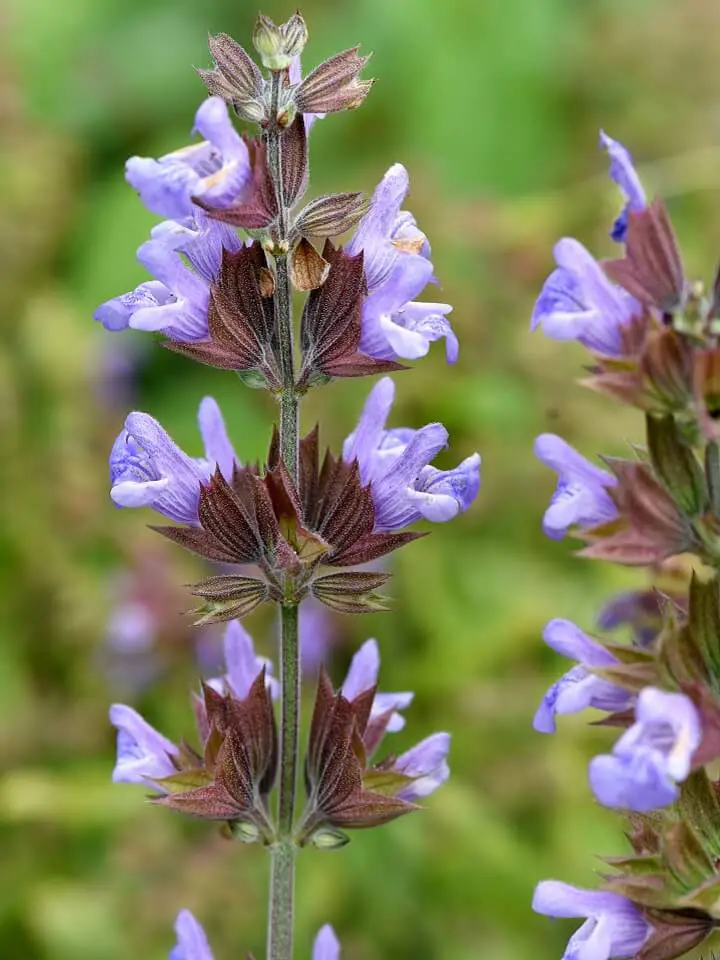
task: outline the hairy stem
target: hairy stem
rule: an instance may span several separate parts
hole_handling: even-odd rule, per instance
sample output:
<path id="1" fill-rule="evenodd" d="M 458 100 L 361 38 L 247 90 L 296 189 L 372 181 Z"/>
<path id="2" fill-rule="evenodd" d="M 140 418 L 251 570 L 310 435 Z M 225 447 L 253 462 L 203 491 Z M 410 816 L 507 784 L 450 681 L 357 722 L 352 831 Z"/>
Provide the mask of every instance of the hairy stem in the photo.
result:
<path id="1" fill-rule="evenodd" d="M 296 847 L 290 839 L 276 841 L 271 848 L 270 900 L 267 956 L 269 960 L 292 960 L 293 944 L 293 913 L 295 858 Z"/>
<path id="2" fill-rule="evenodd" d="M 293 911 L 296 847 L 292 838 L 293 830 L 299 745 L 300 699 L 300 668 L 298 634 L 299 611 L 296 603 L 283 603 L 280 608 L 281 713 L 279 755 L 279 793 L 277 838 L 271 848 L 271 869 L 268 944 L 268 960 L 292 960 L 293 944 Z M 278 214 L 275 233 L 275 317 L 279 346 L 282 387 L 280 395 L 280 454 L 293 480 L 298 481 L 299 399 L 295 387 L 292 306 L 292 298 L 287 253 L 288 212 L 285 205 L 282 172 L 282 131 L 275 123 L 282 74 L 274 71 L 271 75 L 273 119 L 267 133 L 268 163 L 275 191 Z"/>
<path id="3" fill-rule="evenodd" d="M 275 309 L 279 332 L 281 371 L 283 379 L 283 386 L 280 398 L 280 446 L 282 458 L 293 480 L 298 483 L 298 468 L 299 406 L 300 399 L 295 389 L 293 357 L 292 305 L 287 256 L 276 256 Z"/>
<path id="4" fill-rule="evenodd" d="M 281 689 L 280 775 L 279 808 L 278 812 L 279 826 L 279 834 L 281 838 L 291 837 L 293 831 L 294 809 L 298 746 L 300 699 L 300 667 L 298 633 L 299 619 L 299 609 L 297 605 L 281 605 Z"/>

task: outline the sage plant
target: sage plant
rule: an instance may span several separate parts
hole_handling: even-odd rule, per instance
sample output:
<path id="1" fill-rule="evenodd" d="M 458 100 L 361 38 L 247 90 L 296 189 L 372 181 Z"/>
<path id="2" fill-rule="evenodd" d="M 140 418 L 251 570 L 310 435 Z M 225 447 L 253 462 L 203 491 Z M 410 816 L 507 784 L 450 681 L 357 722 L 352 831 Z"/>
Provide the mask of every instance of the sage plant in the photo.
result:
<path id="1" fill-rule="evenodd" d="M 709 936 L 720 921 L 720 784 L 717 765 L 720 753 L 720 274 L 708 288 L 687 277 L 667 210 L 660 199 L 648 200 L 628 151 L 603 133 L 600 139 L 610 158 L 610 173 L 625 198 L 611 235 L 619 245 L 619 257 L 599 263 L 578 241 L 564 237 L 555 248 L 556 267 L 540 292 L 531 323 L 556 340 L 578 340 L 588 351 L 588 374 L 581 383 L 643 413 L 646 443 L 628 448 L 628 456 L 591 462 L 556 435 L 537 437 L 536 456 L 558 474 L 558 484 L 544 518 L 544 532 L 554 539 L 570 534 L 582 541 L 581 557 L 647 569 L 647 587 L 611 598 L 598 620 L 602 632 L 625 626 L 628 642 L 591 635 L 567 619 L 553 619 L 544 630 L 545 643 L 576 664 L 547 692 L 534 718 L 537 731 L 554 732 L 556 716 L 592 707 L 605 713 L 600 723 L 615 730 L 615 743 L 588 765 L 589 785 L 600 804 L 622 811 L 629 850 L 607 860 L 598 890 L 586 891 L 552 879 L 538 884 L 533 909 L 549 916 L 586 918 L 569 942 L 564 958 L 667 960 L 685 955 Z"/>
<path id="2" fill-rule="evenodd" d="M 193 129 L 204 139 L 158 159 L 133 157 L 125 174 L 145 205 L 161 219 L 137 254 L 153 279 L 99 307 L 95 317 L 109 330 L 137 329 L 161 333 L 163 346 L 187 359 L 235 373 L 238 384 L 271 392 L 280 406 L 264 465 L 245 464 L 228 437 L 219 405 L 206 396 L 199 405 L 198 426 L 204 449 L 202 457 L 187 456 L 148 412 L 130 412 L 110 454 L 111 498 L 120 507 L 150 507 L 171 523 L 154 527 L 162 536 L 220 567 L 191 590 L 200 599 L 197 623 L 226 622 L 224 675 L 202 684 L 192 698 L 198 738 L 177 744 L 153 728 L 129 705 L 114 704 L 109 715 L 119 734 L 114 779 L 152 787 L 156 805 L 222 824 L 226 835 L 266 846 L 271 858 L 267 957 L 286 960 L 293 956 L 293 895 L 297 853 L 308 844 L 332 849 L 348 842 L 346 830 L 376 827 L 412 811 L 447 778 L 448 734 L 433 734 L 405 753 L 376 759 L 385 735 L 401 728 L 412 693 L 378 693 L 379 649 L 372 639 L 359 649 L 339 690 L 321 668 L 303 768 L 305 804 L 296 810 L 296 783 L 300 760 L 300 687 L 299 616 L 308 597 L 340 613 L 358 614 L 386 608 L 380 590 L 390 575 L 372 564 L 421 535 L 409 528 L 420 520 L 448 521 L 469 507 L 480 487 L 477 453 L 449 471 L 431 465 L 449 438 L 440 422 L 416 429 L 388 427 L 396 386 L 387 376 L 373 385 L 356 426 L 338 453 L 322 450 L 318 425 L 301 435 L 298 416 L 304 395 L 337 379 L 390 373 L 427 353 L 432 342 L 445 338 L 447 361 L 457 359 L 458 342 L 447 318 L 450 305 L 415 300 L 433 277 L 428 240 L 403 204 L 410 184 L 401 164 L 390 166 L 367 205 L 360 193 L 330 194 L 302 204 L 309 180 L 308 142 L 312 126 L 324 115 L 361 106 L 373 82 L 359 78 L 367 60 L 354 47 L 332 57 L 303 77 L 299 61 L 308 33 L 298 13 L 280 27 L 261 14 L 252 39 L 263 69 L 234 40 L 223 34 L 209 38 L 214 68 L 198 71 L 210 94 L 198 108 Z M 264 602 L 276 605 L 280 627 L 278 675 L 258 656 L 240 620 Z M 173 960 L 208 960 L 211 951 L 200 924 L 187 912 L 178 914 Z M 314 960 L 330 960 L 340 953 L 333 931 L 325 927 L 314 944 Z M 307 295 L 296 332 L 293 317 L 295 291 Z M 236 131 L 234 118 L 260 127 L 256 138 Z M 355 230 L 344 248 L 336 238 Z M 279 730 L 273 701 L 279 700 Z"/>

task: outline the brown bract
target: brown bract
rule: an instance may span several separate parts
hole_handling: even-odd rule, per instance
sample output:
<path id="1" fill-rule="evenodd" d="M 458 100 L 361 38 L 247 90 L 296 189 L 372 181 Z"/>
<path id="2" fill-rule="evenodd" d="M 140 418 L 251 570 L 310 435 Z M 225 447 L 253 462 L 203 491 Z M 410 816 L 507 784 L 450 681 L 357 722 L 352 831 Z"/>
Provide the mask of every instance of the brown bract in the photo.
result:
<path id="1" fill-rule="evenodd" d="M 319 238 L 336 237 L 346 232 L 358 223 L 366 209 L 366 201 L 363 193 L 343 193 L 324 196 L 312 201 L 300 211 L 294 225 L 294 230 L 300 234 Z"/>
<path id="2" fill-rule="evenodd" d="M 672 314 L 683 304 L 686 287 L 682 263 L 677 243 L 667 211 L 662 201 L 656 200 L 643 211 L 629 211 L 625 258 L 603 262 L 606 274 L 644 305 L 658 310 L 663 314 Z"/>
<path id="3" fill-rule="evenodd" d="M 323 258 L 330 266 L 326 279 L 320 288 L 311 291 L 306 301 L 301 320 L 300 339 L 303 356 L 298 388 L 304 391 L 314 380 L 332 377 L 356 377 L 403 369 L 402 365 L 392 361 L 375 359 L 359 352 L 362 328 L 361 317 L 362 304 L 367 291 L 363 267 L 363 253 L 352 256 L 334 247 L 328 239 L 323 250 Z"/>
<path id="4" fill-rule="evenodd" d="M 651 935 L 637 955 L 635 960 L 673 960 L 684 955 L 705 940 L 712 932 L 715 925 L 713 919 L 701 911 L 692 910 L 672 911 L 657 910 L 647 908 L 642 912 L 653 928 Z"/>
<path id="5" fill-rule="evenodd" d="M 300 442 L 300 499 L 304 521 L 330 548 L 323 560 L 325 564 L 342 567 L 368 563 L 423 535 L 412 532 L 390 533 L 374 533 L 375 513 L 370 487 L 362 484 L 357 462 L 348 463 L 341 459 L 337 460 L 328 449 L 321 464 L 319 458 L 319 433 L 317 427 Z"/>
<path id="6" fill-rule="evenodd" d="M 278 215 L 277 201 L 273 182 L 268 165 L 267 148 L 265 140 L 247 140 L 252 172 L 251 179 L 235 203 L 220 208 L 208 204 L 201 198 L 193 197 L 193 201 L 207 212 L 210 217 L 219 221 L 250 230 L 272 228 Z M 306 127 L 302 115 L 298 114 L 292 123 L 282 132 L 281 154 L 283 201 L 288 210 L 302 197 L 307 187 L 308 177 L 308 157 Z"/>
<path id="7" fill-rule="evenodd" d="M 338 460 L 328 451 L 320 465 L 317 428 L 300 442 L 300 484 L 296 487 L 279 455 L 277 432 L 272 438 L 267 467 L 262 475 L 257 468 L 236 466 L 230 484 L 218 469 L 206 484 L 201 484 L 197 526 L 156 526 L 152 529 L 211 562 L 260 566 L 266 580 L 243 576 L 216 576 L 193 587 L 193 593 L 208 601 L 198 611 L 202 622 L 220 621 L 244 616 L 266 599 L 299 601 L 310 589 L 326 605 L 352 613 L 385 609 L 376 591 L 388 578 L 386 574 L 358 572 L 318 575 L 318 566 L 349 567 L 373 561 L 422 535 L 412 532 L 374 533 L 375 511 L 370 487 L 362 485 L 358 464 Z"/>
<path id="8" fill-rule="evenodd" d="M 294 92 L 294 102 L 299 112 L 306 113 L 326 113 L 357 108 L 363 103 L 374 81 L 360 81 L 359 75 L 370 57 L 358 57 L 358 47 L 354 47 L 337 54 L 321 64 L 303 79 Z"/>
<path id="9" fill-rule="evenodd" d="M 415 805 L 378 791 L 366 789 L 363 781 L 367 768 L 367 754 L 363 736 L 367 728 L 376 689 L 371 687 L 349 702 L 341 693 L 335 692 L 325 672 L 321 669 L 312 721 L 305 767 L 305 783 L 308 800 L 299 831 L 301 844 L 311 841 L 313 833 L 322 827 L 359 828 L 379 826 L 415 809 Z"/>
<path id="10" fill-rule="evenodd" d="M 186 748 L 187 763 L 180 760 L 178 773 L 157 782 L 167 795 L 155 798 L 155 802 L 204 819 L 253 824 L 265 839 L 269 839 L 271 832 L 267 803 L 267 797 L 274 783 L 277 767 L 277 733 L 273 708 L 263 668 L 253 683 L 247 697 L 241 701 L 229 693 L 221 694 L 204 683 L 203 698 L 197 702 L 198 722 L 204 742 L 204 755 L 194 755 Z"/>
<path id="11" fill-rule="evenodd" d="M 651 565 L 691 549 L 695 542 L 692 530 L 687 520 L 679 511 L 673 499 L 655 477 L 649 464 L 644 462 L 609 459 L 607 464 L 618 480 L 617 486 L 608 488 L 608 493 L 616 504 L 619 515 L 617 519 L 588 530 L 583 535 L 590 545 L 581 551 L 581 556 L 612 561 L 626 565 Z"/>
<path id="12" fill-rule="evenodd" d="M 183 342 L 168 340 L 163 344 L 166 348 L 203 363 L 223 369 L 230 369 L 243 373 L 254 373 L 272 389 L 279 389 L 281 383 L 277 358 L 277 336 L 274 315 L 274 298 L 267 282 L 268 267 L 265 254 L 260 244 L 254 243 L 235 252 L 223 250 L 220 274 L 211 285 L 208 315 L 208 336 L 206 340 Z"/>

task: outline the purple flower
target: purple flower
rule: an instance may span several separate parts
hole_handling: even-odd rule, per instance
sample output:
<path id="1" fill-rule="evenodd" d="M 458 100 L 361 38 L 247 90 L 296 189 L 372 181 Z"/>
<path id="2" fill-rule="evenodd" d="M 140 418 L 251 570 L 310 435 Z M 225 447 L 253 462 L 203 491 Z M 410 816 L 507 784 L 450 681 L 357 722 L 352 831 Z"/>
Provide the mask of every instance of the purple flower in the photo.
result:
<path id="1" fill-rule="evenodd" d="M 189 911 L 184 910 L 179 913 L 174 926 L 177 942 L 169 954 L 169 960 L 213 960 L 213 955 L 203 928 Z"/>
<path id="2" fill-rule="evenodd" d="M 556 730 L 555 715 L 575 713 L 590 707 L 615 712 L 628 708 L 632 702 L 632 694 L 620 687 L 589 672 L 591 668 L 603 668 L 617 664 L 617 659 L 600 644 L 586 634 L 570 621 L 562 619 L 553 619 L 546 626 L 543 633 L 543 639 L 551 648 L 566 657 L 579 662 L 547 691 L 534 717 L 533 726 L 538 732 L 551 733 Z"/>
<path id="3" fill-rule="evenodd" d="M 638 212 L 646 208 L 647 202 L 645 193 L 633 164 L 632 158 L 628 150 L 620 143 L 601 131 L 600 136 L 600 143 L 607 151 L 610 158 L 610 176 L 620 188 L 626 200 L 626 205 L 614 223 L 611 233 L 612 239 L 618 242 L 623 242 L 626 238 L 629 211 Z"/>
<path id="4" fill-rule="evenodd" d="M 608 356 L 619 356 L 622 352 L 621 330 L 640 308 L 636 300 L 608 279 L 597 262 L 582 244 L 571 238 L 563 238 L 555 245 L 554 252 L 557 268 L 547 279 L 534 308 L 531 320 L 531 331 L 542 325 L 544 334 L 555 340 L 577 340 L 589 349 Z"/>
<path id="5" fill-rule="evenodd" d="M 299 642 L 303 673 L 317 673 L 327 654 L 334 638 L 334 631 L 333 622 L 327 607 L 312 597 L 308 597 L 303 603 L 300 614 L 299 623 Z"/>
<path id="6" fill-rule="evenodd" d="M 401 799 L 411 802 L 430 795 L 449 778 L 449 769 L 446 760 L 450 744 L 450 735 L 442 732 L 430 736 L 395 759 L 391 769 L 414 779 L 405 787 L 396 795 Z M 374 699 L 364 741 L 369 756 L 373 755 L 386 732 L 397 732 L 405 727 L 405 720 L 398 711 L 406 708 L 412 702 L 413 694 L 409 692 L 399 693 L 376 693 Z M 348 700 L 353 700 L 364 691 L 376 686 L 380 667 L 379 649 L 376 641 L 372 639 L 365 642 L 353 657 L 341 692 Z"/>
<path id="7" fill-rule="evenodd" d="M 212 220 L 199 212 L 191 222 L 183 223 L 165 221 L 153 228 L 150 240 L 142 244 L 137 253 L 138 260 L 155 279 L 144 282 L 128 293 L 108 300 L 97 309 L 94 316 L 109 331 L 118 331 L 128 328 L 161 332 L 168 337 L 180 341 L 189 341 L 206 338 L 208 334 L 208 310 L 210 285 L 220 271 L 223 247 L 235 253 L 242 244 L 232 228 Z"/>
<path id="8" fill-rule="evenodd" d="M 205 139 L 160 157 L 158 160 L 136 156 L 129 159 L 126 165 L 126 179 L 133 188 L 137 190 L 144 205 L 153 213 L 174 220 L 182 220 L 193 217 L 196 210 L 191 197 L 199 197 L 214 206 L 223 206 L 235 200 L 250 179 L 251 170 L 247 146 L 234 127 L 222 98 L 212 96 L 205 100 L 196 111 L 193 131 L 198 133 Z"/>
<path id="9" fill-rule="evenodd" d="M 144 783 L 164 778 L 178 772 L 171 758 L 179 753 L 177 746 L 162 735 L 151 726 L 131 707 L 121 704 L 113 704 L 110 709 L 110 721 L 118 730 L 116 765 L 113 774 L 114 782 L 135 782 Z M 208 682 L 215 690 L 222 691 L 226 686 L 237 699 L 244 699 L 263 666 L 270 675 L 273 665 L 264 658 L 256 656 L 251 637 L 238 621 L 231 621 L 225 629 L 224 639 L 225 672 L 221 677 Z M 203 702 L 198 699 L 196 706 L 201 727 L 205 723 Z M 277 681 L 268 675 L 268 685 L 274 697 L 278 694 Z"/>
<path id="10" fill-rule="evenodd" d="M 427 354 L 431 343 L 445 337 L 447 363 L 455 363 L 458 355 L 458 342 L 446 315 L 453 309 L 447 304 L 417 302 L 413 299 L 434 279 L 429 244 L 410 213 L 400 209 L 409 189 L 408 173 L 402 165 L 396 164 L 389 169 L 374 192 L 370 206 L 347 247 L 347 252 L 354 255 L 363 252 L 369 294 L 363 305 L 361 352 L 379 359 L 416 359 Z"/>
<path id="11" fill-rule="evenodd" d="M 244 699 L 248 696 L 251 686 L 264 666 L 266 670 L 267 684 L 274 699 L 279 696 L 279 682 L 271 676 L 273 667 L 269 659 L 256 655 L 252 638 L 240 622 L 234 619 L 228 623 L 224 632 L 223 644 L 226 673 L 221 677 L 213 679 L 207 682 L 220 693 L 226 685 L 236 698 Z"/>
<path id="12" fill-rule="evenodd" d="M 155 279 L 141 284 L 131 292 L 108 300 L 97 309 L 94 317 L 112 332 L 132 328 L 150 331 L 160 331 L 172 339 L 186 341 L 206 338 L 209 286 L 219 273 L 223 247 L 235 252 L 241 245 L 234 229 L 208 218 L 191 200 L 194 195 L 217 207 L 235 200 L 248 181 L 251 173 L 247 147 L 230 120 L 226 105 L 219 97 L 209 97 L 197 110 L 194 129 L 206 139 L 157 159 L 133 157 L 126 164 L 126 179 L 139 193 L 144 204 L 154 213 L 169 218 L 152 229 L 151 238 L 139 248 L 137 258 Z"/>
<path id="13" fill-rule="evenodd" d="M 312 960 L 339 960 L 340 956 L 340 944 L 331 926 L 326 924 L 319 931 L 314 942 L 312 956 Z"/>
<path id="14" fill-rule="evenodd" d="M 397 795 L 398 799 L 414 802 L 430 795 L 449 778 L 450 772 L 447 760 L 451 739 L 449 733 L 439 732 L 428 737 L 398 757 L 392 765 L 392 770 L 414 778 L 413 782 L 401 790 Z"/>
<path id="15" fill-rule="evenodd" d="M 586 917 L 586 920 L 569 941 L 562 960 L 623 960 L 634 957 L 648 939 L 652 929 L 634 904 L 621 895 L 599 891 L 586 891 L 558 881 L 548 880 L 538 884 L 534 894 L 532 906 L 536 912 L 553 917 Z"/>
<path id="16" fill-rule="evenodd" d="M 376 529 L 386 531 L 398 530 L 424 518 L 436 522 L 448 521 L 468 508 L 478 494 L 480 481 L 480 456 L 474 453 L 451 471 L 441 471 L 428 464 L 447 445 L 448 433 L 441 423 L 430 424 L 418 430 L 406 428 L 386 430 L 385 426 L 394 398 L 394 384 L 390 378 L 383 378 L 372 388 L 356 430 L 344 441 L 343 456 L 346 461 L 358 460 L 362 481 L 371 486 L 376 512 Z"/>
<path id="17" fill-rule="evenodd" d="M 175 923 L 175 930 L 177 941 L 169 955 L 169 960 L 214 960 L 206 935 L 202 927 L 189 911 L 184 910 L 179 913 Z M 340 945 L 331 925 L 325 925 L 319 930 L 313 946 L 312 960 L 340 960 Z"/>
<path id="18" fill-rule="evenodd" d="M 376 639 L 368 639 L 357 651 L 353 657 L 342 687 L 343 696 L 349 700 L 355 699 L 358 695 L 376 685 L 378 681 L 380 662 L 379 648 Z M 387 732 L 397 732 L 405 727 L 405 720 L 397 711 L 404 709 L 410 705 L 415 695 L 411 692 L 375 694 L 369 723 L 392 710 L 389 720 L 384 727 Z"/>
<path id="19" fill-rule="evenodd" d="M 179 753 L 177 746 L 162 735 L 149 724 L 132 708 L 123 704 L 112 704 L 109 713 L 110 723 L 118 729 L 117 744 L 117 757 L 112 776 L 113 782 L 140 783 L 157 780 L 174 774 L 177 770 L 171 758 Z"/>
<path id="20" fill-rule="evenodd" d="M 618 483 L 614 476 L 589 462 L 560 437 L 553 434 L 542 434 L 535 440 L 534 453 L 546 465 L 558 473 L 558 484 L 543 518 L 543 532 L 552 539 L 561 539 L 571 527 L 590 528 L 613 519 L 617 516 L 617 509 L 607 491 Z"/>
<path id="21" fill-rule="evenodd" d="M 591 761 L 589 769 L 590 784 L 598 800 L 606 806 L 645 812 L 673 803 L 677 796 L 677 784 L 687 777 L 691 769 L 693 756 L 702 739 L 702 725 L 696 708 L 688 697 L 680 693 L 669 693 L 648 686 L 639 695 L 635 710 L 635 723 L 618 740 L 611 755 L 598 756 Z"/>
<path id="22" fill-rule="evenodd" d="M 658 592 L 654 589 L 635 591 L 627 591 L 612 596 L 604 606 L 597 617 L 597 625 L 602 630 L 613 630 L 622 626 L 630 626 L 634 643 L 646 647 L 652 644 L 662 627 L 663 616 Z"/>
<path id="23" fill-rule="evenodd" d="M 190 458 L 178 447 L 155 419 L 144 413 L 134 412 L 128 415 L 123 429 L 114 443 L 110 457 L 111 498 L 119 507 L 149 506 L 170 519 L 183 523 L 196 524 L 201 482 L 206 482 L 218 466 L 228 481 L 232 476 L 233 465 L 237 459 L 228 437 L 219 408 L 212 398 L 206 397 L 200 404 L 198 421 L 205 448 L 205 458 Z"/>

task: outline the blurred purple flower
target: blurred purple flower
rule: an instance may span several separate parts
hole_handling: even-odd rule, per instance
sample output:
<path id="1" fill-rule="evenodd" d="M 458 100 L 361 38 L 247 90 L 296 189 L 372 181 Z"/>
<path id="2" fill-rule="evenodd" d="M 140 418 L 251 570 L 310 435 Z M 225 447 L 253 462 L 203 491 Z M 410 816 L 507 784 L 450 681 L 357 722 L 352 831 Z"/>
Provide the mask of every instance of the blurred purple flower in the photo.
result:
<path id="1" fill-rule="evenodd" d="M 312 597 L 308 597 L 302 604 L 299 620 L 299 642 L 303 673 L 316 673 L 327 655 L 333 639 L 334 631 L 332 618 L 327 607 Z"/>
<path id="2" fill-rule="evenodd" d="M 169 955 L 169 960 L 213 960 L 213 956 L 205 933 L 202 927 L 195 918 L 190 911 L 184 910 L 179 913 L 174 926 L 177 941 Z"/>
<path id="3" fill-rule="evenodd" d="M 586 917 L 587 919 L 569 941 L 562 960 L 626 960 L 635 956 L 651 934 L 652 928 L 632 902 L 617 894 L 580 889 L 558 881 L 549 880 L 538 883 L 533 899 L 532 907 L 536 912 L 553 917 Z"/>
<path id="4" fill-rule="evenodd" d="M 555 717 L 560 714 L 576 713 L 589 707 L 614 712 L 626 709 L 632 704 L 633 698 L 629 692 L 618 685 L 594 675 L 589 669 L 608 667 L 617 664 L 617 659 L 607 650 L 570 621 L 562 619 L 553 619 L 544 627 L 543 638 L 546 644 L 565 657 L 578 661 L 577 665 L 562 676 L 546 693 L 534 717 L 533 726 L 538 732 L 551 733 L 556 730 Z"/>
<path id="5" fill-rule="evenodd" d="M 628 150 L 620 143 L 601 131 L 600 136 L 600 144 L 607 152 L 610 158 L 610 176 L 620 188 L 626 200 L 625 206 L 613 225 L 611 233 L 612 239 L 618 242 L 624 242 L 627 233 L 628 215 L 629 211 L 638 212 L 643 210 L 647 205 L 646 195 L 633 164 L 632 158 Z"/>
<path id="6" fill-rule="evenodd" d="M 409 179 L 406 169 L 400 164 L 394 164 L 387 172 L 374 192 L 370 205 L 346 249 L 349 254 L 364 253 L 364 264 L 368 285 L 368 295 L 363 306 L 361 352 L 380 359 L 416 359 L 427 355 L 431 343 L 445 337 L 447 363 L 455 363 L 458 355 L 458 342 L 446 315 L 453 309 L 447 304 L 418 302 L 413 299 L 434 279 L 428 241 L 411 214 L 400 209 L 409 189 Z"/>
<path id="7" fill-rule="evenodd" d="M 641 308 L 636 300 L 608 279 L 597 262 L 581 243 L 571 238 L 563 238 L 555 245 L 554 252 L 557 268 L 547 279 L 534 308 L 531 320 L 531 331 L 542 325 L 544 334 L 555 340 L 577 340 L 589 349 L 608 356 L 619 356 L 622 352 L 622 329 Z"/>
<path id="8" fill-rule="evenodd" d="M 424 518 L 437 523 L 450 520 L 469 507 L 477 495 L 480 482 L 480 457 L 475 453 L 450 471 L 441 471 L 428 464 L 447 445 L 448 433 L 441 423 L 430 424 L 418 430 L 408 428 L 384 429 L 394 398 L 394 382 L 389 378 L 383 378 L 371 390 L 357 427 L 344 443 L 343 456 L 346 461 L 358 460 L 362 481 L 371 486 L 376 512 L 376 529 L 387 531 L 399 530 Z"/>
<path id="9" fill-rule="evenodd" d="M 214 960 L 206 935 L 202 927 L 189 911 L 184 910 L 179 913 L 175 923 L 176 943 L 169 955 L 169 960 Z M 331 925 L 325 925 L 319 930 L 313 946 L 312 960 L 340 960 L 340 945 Z"/>
<path id="10" fill-rule="evenodd" d="M 534 451 L 539 460 L 558 473 L 558 484 L 543 518 L 543 532 L 552 539 L 561 539 L 571 527 L 590 528 L 613 519 L 617 516 L 617 509 L 607 491 L 617 483 L 616 478 L 609 473 L 594 465 L 571 447 L 566 441 L 554 434 L 542 434 L 535 440 Z"/>
<path id="11" fill-rule="evenodd" d="M 635 644 L 642 646 L 651 646 L 662 627 L 662 613 L 659 601 L 659 593 L 655 590 L 640 590 L 619 593 L 610 598 L 597 616 L 597 625 L 602 630 L 613 630 L 622 626 L 630 626 Z"/>
<path id="12" fill-rule="evenodd" d="M 687 777 L 691 769 L 693 756 L 702 739 L 702 724 L 696 708 L 688 697 L 680 693 L 670 693 L 648 686 L 639 695 L 635 710 L 635 722 L 620 738 L 614 746 L 612 754 L 595 757 L 590 763 L 589 774 L 590 784 L 598 800 L 606 806 L 644 812 L 668 805 L 678 797 L 677 784 Z"/>
<path id="13" fill-rule="evenodd" d="M 134 412 L 128 415 L 123 429 L 114 443 L 110 457 L 111 498 L 119 507 L 136 507 L 149 506 L 170 519 L 183 523 L 196 524 L 201 483 L 208 480 L 217 466 L 228 480 L 232 477 L 233 466 L 237 458 L 228 437 L 218 405 L 212 398 L 207 397 L 200 403 L 198 421 L 205 448 L 205 458 L 190 458 L 178 447 L 155 419 L 144 413 Z"/>
<path id="14" fill-rule="evenodd" d="M 319 931 L 314 942 L 312 956 L 312 960 L 339 960 L 340 956 L 340 944 L 331 926 L 326 924 Z"/>

